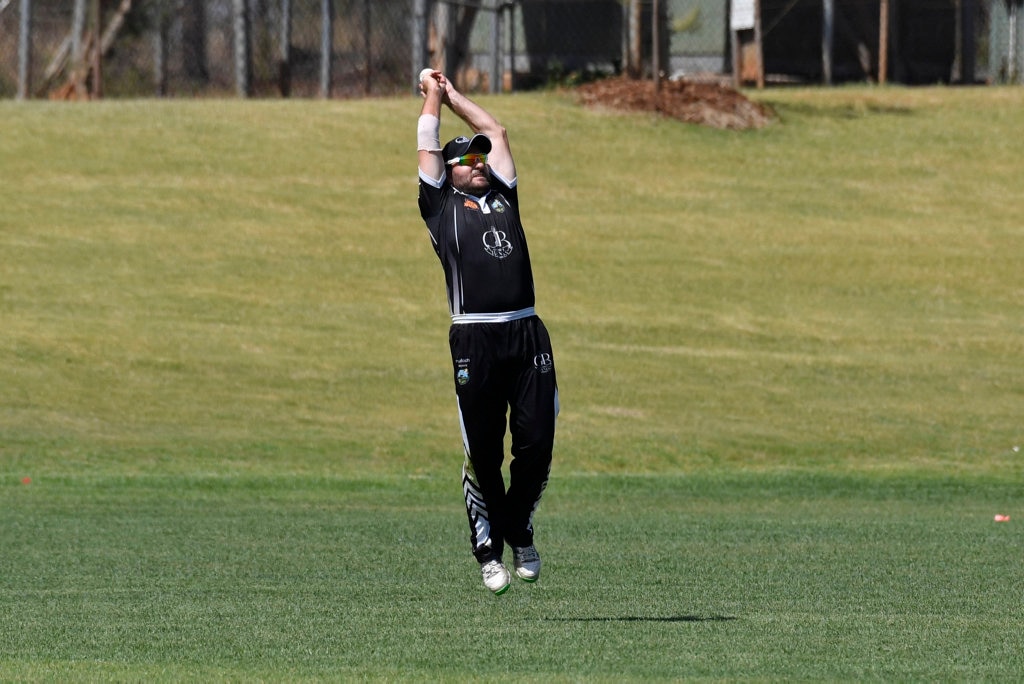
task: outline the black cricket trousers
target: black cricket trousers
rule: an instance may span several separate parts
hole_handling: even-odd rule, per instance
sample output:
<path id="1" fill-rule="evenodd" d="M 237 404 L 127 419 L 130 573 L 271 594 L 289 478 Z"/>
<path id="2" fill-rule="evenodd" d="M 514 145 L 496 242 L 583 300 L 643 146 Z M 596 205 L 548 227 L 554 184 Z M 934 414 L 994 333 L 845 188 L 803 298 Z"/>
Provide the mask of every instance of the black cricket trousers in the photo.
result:
<path id="1" fill-rule="evenodd" d="M 474 556 L 481 563 L 501 558 L 506 543 L 518 547 L 533 544 L 533 516 L 549 478 L 558 405 L 558 395 L 554 362 L 549 335 L 542 321 L 536 315 L 521 319 L 497 323 L 461 323 L 452 325 L 449 336 L 460 419 L 466 458 L 463 469 L 463 487 L 471 534 L 470 539 Z M 506 427 L 512 436 L 509 486 L 506 490 L 502 469 Z"/>

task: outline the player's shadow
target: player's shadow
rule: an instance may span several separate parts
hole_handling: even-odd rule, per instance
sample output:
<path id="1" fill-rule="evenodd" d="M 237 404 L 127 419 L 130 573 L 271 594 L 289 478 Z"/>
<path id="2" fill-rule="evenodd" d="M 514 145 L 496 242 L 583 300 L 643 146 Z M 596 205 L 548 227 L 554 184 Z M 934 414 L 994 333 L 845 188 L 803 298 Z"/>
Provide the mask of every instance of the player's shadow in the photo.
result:
<path id="1" fill-rule="evenodd" d="M 621 616 L 617 617 L 609 616 L 581 617 L 549 617 L 544 619 L 549 621 L 566 622 L 664 622 L 669 623 L 682 622 L 725 622 L 739 619 L 732 616 L 723 616 L 719 615 L 711 616 L 686 615 L 678 616 Z"/>

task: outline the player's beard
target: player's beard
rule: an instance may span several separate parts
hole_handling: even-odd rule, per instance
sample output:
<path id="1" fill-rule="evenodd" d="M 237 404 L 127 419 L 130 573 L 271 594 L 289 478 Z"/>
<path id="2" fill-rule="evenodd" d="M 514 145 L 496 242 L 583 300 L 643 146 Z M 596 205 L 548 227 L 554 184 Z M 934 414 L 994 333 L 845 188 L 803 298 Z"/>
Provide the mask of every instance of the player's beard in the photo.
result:
<path id="1" fill-rule="evenodd" d="M 490 174 L 488 169 L 479 174 L 473 171 L 473 175 L 464 183 L 455 186 L 459 191 L 476 196 L 481 196 L 487 193 L 490 187 Z"/>
<path id="2" fill-rule="evenodd" d="M 481 176 L 474 176 L 471 181 L 471 186 L 476 190 L 475 194 L 481 195 L 487 192 L 490 187 L 490 176 L 489 171 L 485 170 Z"/>

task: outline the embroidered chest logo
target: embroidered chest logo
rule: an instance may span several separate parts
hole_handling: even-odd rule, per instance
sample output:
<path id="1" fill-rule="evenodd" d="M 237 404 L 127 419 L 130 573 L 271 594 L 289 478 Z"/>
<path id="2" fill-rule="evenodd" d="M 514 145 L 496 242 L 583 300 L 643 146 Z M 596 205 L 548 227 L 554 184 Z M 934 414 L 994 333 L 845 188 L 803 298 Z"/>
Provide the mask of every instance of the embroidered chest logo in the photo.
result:
<path id="1" fill-rule="evenodd" d="M 513 250 L 511 243 L 506 238 L 506 233 L 498 230 L 492 225 L 489 230 L 484 233 L 482 237 L 485 251 L 490 255 L 498 259 L 503 259 L 509 256 Z"/>

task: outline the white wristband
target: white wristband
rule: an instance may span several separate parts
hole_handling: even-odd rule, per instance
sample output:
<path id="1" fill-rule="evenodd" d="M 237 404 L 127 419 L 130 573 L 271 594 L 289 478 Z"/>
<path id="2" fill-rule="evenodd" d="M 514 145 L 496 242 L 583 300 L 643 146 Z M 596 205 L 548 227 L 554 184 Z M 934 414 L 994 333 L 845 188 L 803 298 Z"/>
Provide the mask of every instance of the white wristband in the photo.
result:
<path id="1" fill-rule="evenodd" d="M 439 118 L 430 114 L 422 114 L 418 120 L 417 134 L 418 150 L 431 151 L 441 151 L 441 147 L 439 137 L 440 122 Z"/>

